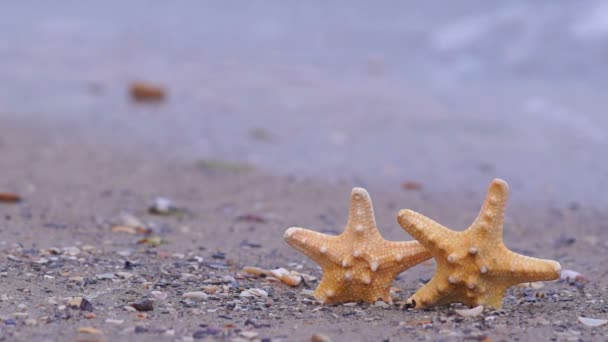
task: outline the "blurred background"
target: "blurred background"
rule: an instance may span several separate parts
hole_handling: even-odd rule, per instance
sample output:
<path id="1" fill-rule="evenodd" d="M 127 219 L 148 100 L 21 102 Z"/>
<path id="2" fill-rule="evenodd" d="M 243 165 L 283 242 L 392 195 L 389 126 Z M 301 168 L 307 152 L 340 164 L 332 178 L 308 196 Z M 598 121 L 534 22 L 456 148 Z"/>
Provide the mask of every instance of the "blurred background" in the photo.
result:
<path id="1" fill-rule="evenodd" d="M 607 143 L 606 86 L 608 82 L 608 3 L 601 1 L 521 1 L 493 2 L 469 0 L 450 6 L 441 1 L 330 2 L 320 1 L 202 1 L 164 2 L 134 1 L 9 3 L 0 6 L 0 127 L 9 120 L 43 127 L 66 145 L 84 141 L 149 154 L 162 160 L 193 160 L 208 158 L 246 162 L 275 174 L 385 186 L 392 189 L 407 181 L 437 192 L 457 192 L 472 188 L 483 188 L 494 176 L 506 179 L 514 190 L 514 196 L 546 200 L 560 204 L 594 203 L 601 207 L 608 204 Z M 137 81 L 158 87 L 164 96 L 158 101 L 135 101 L 128 90 Z"/>

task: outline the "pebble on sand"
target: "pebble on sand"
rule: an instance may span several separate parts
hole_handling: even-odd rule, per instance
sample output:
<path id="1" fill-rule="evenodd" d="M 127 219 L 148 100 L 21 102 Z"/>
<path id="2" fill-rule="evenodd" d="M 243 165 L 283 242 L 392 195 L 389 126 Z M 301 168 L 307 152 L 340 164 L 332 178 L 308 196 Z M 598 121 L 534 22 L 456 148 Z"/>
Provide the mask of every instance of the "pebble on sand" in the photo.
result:
<path id="1" fill-rule="evenodd" d="M 162 86 L 154 84 L 141 82 L 135 82 L 130 85 L 130 93 L 131 97 L 134 101 L 141 102 L 159 102 L 165 99 L 166 93 L 165 89 Z"/>
<path id="2" fill-rule="evenodd" d="M 469 309 L 456 309 L 455 312 L 464 317 L 473 317 L 477 316 L 483 312 L 484 308 L 484 306 L 479 306 Z"/>
<path id="3" fill-rule="evenodd" d="M 79 333 L 95 335 L 100 335 L 104 333 L 100 330 L 92 327 L 79 327 L 77 330 Z"/>
<path id="4" fill-rule="evenodd" d="M 588 318 L 580 316 L 579 315 L 578 320 L 584 325 L 590 327 L 597 327 L 602 326 L 606 324 L 608 324 L 608 319 L 600 319 Z"/>
<path id="5" fill-rule="evenodd" d="M 183 294 L 182 297 L 184 298 L 200 300 L 204 300 L 207 299 L 208 295 L 205 293 L 201 291 L 195 291 L 193 292 L 188 292 Z"/>
<path id="6" fill-rule="evenodd" d="M 149 311 L 153 311 L 154 310 L 153 303 L 150 299 L 143 299 L 137 301 L 130 304 L 130 306 L 141 312 Z"/>
<path id="7" fill-rule="evenodd" d="M 245 290 L 244 290 L 240 293 L 240 297 L 268 297 L 268 293 L 265 290 L 257 288 L 253 288 Z"/>

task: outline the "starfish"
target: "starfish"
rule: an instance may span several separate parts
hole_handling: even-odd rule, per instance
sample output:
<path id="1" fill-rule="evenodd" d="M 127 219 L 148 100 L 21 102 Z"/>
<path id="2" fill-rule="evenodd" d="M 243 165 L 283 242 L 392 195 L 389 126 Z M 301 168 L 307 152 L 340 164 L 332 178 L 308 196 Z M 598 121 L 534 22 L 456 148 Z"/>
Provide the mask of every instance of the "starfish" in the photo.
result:
<path id="1" fill-rule="evenodd" d="M 391 304 L 390 288 L 391 282 L 397 275 L 419 263 L 431 258 L 431 254 L 417 241 L 394 242 L 383 239 L 376 225 L 372 203 L 368 192 L 362 188 L 354 188 L 352 192 L 348 220 L 345 230 L 338 236 L 327 235 L 301 228 L 293 227 L 286 230 L 284 238 L 287 243 L 319 264 L 323 271 L 322 279 L 314 293 L 315 298 L 325 304 L 331 304 L 361 301 L 371 303 L 380 299 Z"/>
<path id="2" fill-rule="evenodd" d="M 559 279 L 561 267 L 557 261 L 532 258 L 514 253 L 505 246 L 503 240 L 503 230 L 504 214 L 509 191 L 507 183 L 499 179 L 494 179 L 489 186 L 487 195 L 477 218 L 469 228 L 463 231 L 453 231 L 418 213 L 408 210 L 400 210 L 397 220 L 403 228 L 429 250 L 436 261 L 437 269 L 432 279 L 408 299 L 406 306 L 420 308 L 459 302 L 471 307 L 482 305 L 501 309 L 503 296 L 506 289 L 516 284 L 535 281 Z"/>

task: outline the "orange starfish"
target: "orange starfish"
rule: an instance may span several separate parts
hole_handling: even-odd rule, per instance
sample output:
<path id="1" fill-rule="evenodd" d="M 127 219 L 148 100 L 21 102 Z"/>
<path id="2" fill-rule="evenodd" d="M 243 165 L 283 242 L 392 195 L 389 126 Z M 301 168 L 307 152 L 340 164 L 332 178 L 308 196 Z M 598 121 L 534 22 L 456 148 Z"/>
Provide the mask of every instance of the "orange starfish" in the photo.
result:
<path id="1" fill-rule="evenodd" d="M 380 234 L 376 225 L 372 203 L 369 195 L 365 189 L 361 188 L 352 189 L 348 222 L 343 233 L 337 236 L 331 236 L 300 228 L 292 227 L 285 232 L 284 239 L 290 245 L 315 261 L 322 267 L 323 277 L 314 294 L 317 299 L 326 304 L 360 301 L 367 302 L 374 302 L 380 299 L 391 304 L 390 287 L 391 283 L 398 274 L 425 260 L 430 259 L 431 255 L 421 244 L 415 241 L 397 242 L 384 240 Z"/>
<path id="2" fill-rule="evenodd" d="M 464 231 L 459 232 L 451 230 L 420 214 L 409 210 L 400 210 L 398 218 L 400 225 L 430 251 L 437 263 L 436 273 L 431 280 L 407 300 L 410 307 L 423 308 L 438 305 L 460 302 L 472 307 L 482 305 L 498 308 L 502 307 L 502 301 L 505 290 L 513 285 L 526 282 L 557 279 L 560 275 L 561 267 L 557 261 L 532 258 L 514 253 L 504 245 L 502 234 L 505 209 L 509 190 L 506 181 L 496 179 L 490 184 L 487 195 L 478 217 L 470 227 Z"/>

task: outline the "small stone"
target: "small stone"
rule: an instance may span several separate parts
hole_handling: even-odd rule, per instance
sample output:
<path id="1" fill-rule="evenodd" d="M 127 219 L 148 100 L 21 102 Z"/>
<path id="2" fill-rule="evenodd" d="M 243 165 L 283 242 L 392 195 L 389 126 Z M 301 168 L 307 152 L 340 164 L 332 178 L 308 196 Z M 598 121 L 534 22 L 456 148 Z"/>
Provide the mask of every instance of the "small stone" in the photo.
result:
<path id="1" fill-rule="evenodd" d="M 107 319 L 106 318 L 105 323 L 117 325 L 120 325 L 124 323 L 124 320 L 112 319 Z"/>
<path id="2" fill-rule="evenodd" d="M 63 248 L 63 251 L 65 255 L 74 256 L 80 255 L 81 251 L 78 247 L 72 246 L 71 247 L 67 247 Z"/>
<path id="3" fill-rule="evenodd" d="M 207 299 L 208 295 L 204 292 L 200 291 L 195 291 L 193 292 L 188 292 L 183 294 L 182 297 L 184 298 L 200 300 L 204 300 Z"/>
<path id="4" fill-rule="evenodd" d="M 482 306 L 477 306 L 477 307 L 469 309 L 456 309 L 455 312 L 464 317 L 474 317 L 482 313 L 484 309 L 484 307 Z"/>
<path id="5" fill-rule="evenodd" d="M 80 303 L 79 308 L 84 311 L 91 312 L 94 310 L 92 303 L 85 298 L 82 298 L 82 300 Z"/>
<path id="6" fill-rule="evenodd" d="M 30 319 L 26 319 L 25 322 L 26 326 L 34 326 L 38 323 L 37 322 L 35 319 L 29 318 Z"/>
<path id="7" fill-rule="evenodd" d="M 82 301 L 83 301 L 83 297 L 72 297 L 67 299 L 67 306 L 74 309 L 79 309 Z"/>
<path id="8" fill-rule="evenodd" d="M 578 319 L 583 325 L 590 327 L 597 327 L 602 326 L 606 324 L 608 324 L 608 320 L 606 319 L 600 319 L 588 318 L 579 316 Z"/>
<path id="9" fill-rule="evenodd" d="M 322 334 L 318 333 L 314 333 L 311 338 L 311 342 L 332 342 L 331 338 L 329 336 Z"/>
<path id="10" fill-rule="evenodd" d="M 163 197 L 157 197 L 154 201 L 153 205 L 149 208 L 149 212 L 152 214 L 163 215 L 168 215 L 176 212 L 177 211 L 177 207 L 175 206 L 171 200 Z"/>
<path id="11" fill-rule="evenodd" d="M 389 308 L 390 306 L 389 304 L 383 301 L 376 301 L 373 306 L 383 308 Z"/>
<path id="12" fill-rule="evenodd" d="M 92 327 L 79 327 L 77 330 L 79 333 L 95 335 L 100 335 L 104 333 L 100 330 Z"/>
<path id="13" fill-rule="evenodd" d="M 137 234 L 137 230 L 135 227 L 123 225 L 119 225 L 111 228 L 111 231 L 114 232 L 121 233 L 125 233 L 133 235 Z"/>
<path id="14" fill-rule="evenodd" d="M 37 260 L 33 262 L 40 265 L 42 265 L 46 264 L 50 262 L 48 259 L 44 258 L 40 258 Z"/>
<path id="15" fill-rule="evenodd" d="M 137 102 L 160 102 L 164 100 L 166 96 L 166 91 L 164 87 L 157 84 L 153 84 L 145 82 L 135 82 L 130 85 L 129 93 L 132 99 Z"/>
<path id="16" fill-rule="evenodd" d="M 123 307 L 126 311 L 131 312 L 136 312 L 137 310 L 133 307 L 129 305 L 127 305 Z"/>
<path id="17" fill-rule="evenodd" d="M 269 272 L 270 271 L 257 267 L 251 266 L 247 266 L 243 268 L 242 271 L 243 272 L 256 276 L 267 276 Z"/>
<path id="18" fill-rule="evenodd" d="M 130 304 L 130 306 L 141 312 L 149 311 L 153 311 L 153 302 L 149 299 L 143 299 L 141 300 L 140 300 Z"/>
<path id="19" fill-rule="evenodd" d="M 115 275 L 112 273 L 103 273 L 105 274 L 100 274 L 96 275 L 96 278 L 99 280 L 111 280 L 115 278 Z"/>
<path id="20" fill-rule="evenodd" d="M 168 294 L 164 292 L 160 291 L 151 291 L 151 293 L 156 299 L 161 300 L 165 300 L 168 296 Z"/>
<path id="21" fill-rule="evenodd" d="M 259 333 L 254 331 L 242 331 L 238 334 L 241 336 L 245 338 L 250 340 L 254 339 L 259 336 Z"/>
<path id="22" fill-rule="evenodd" d="M 240 293 L 240 297 L 268 297 L 268 293 L 264 290 L 257 288 L 252 288 L 243 291 Z"/>
<path id="23" fill-rule="evenodd" d="M 134 276 L 133 275 L 132 273 L 126 272 L 120 271 L 122 272 L 117 272 L 116 275 L 117 276 L 120 278 L 125 279 L 129 279 Z"/>

